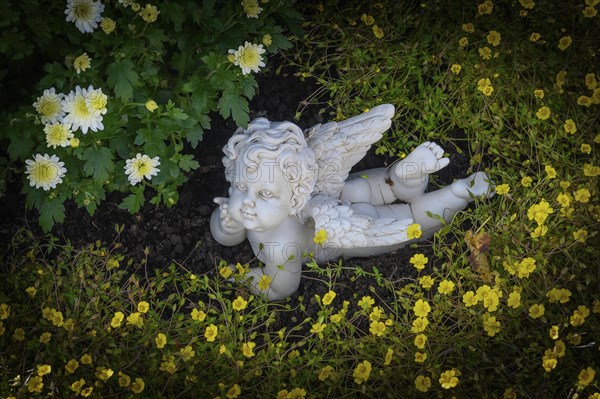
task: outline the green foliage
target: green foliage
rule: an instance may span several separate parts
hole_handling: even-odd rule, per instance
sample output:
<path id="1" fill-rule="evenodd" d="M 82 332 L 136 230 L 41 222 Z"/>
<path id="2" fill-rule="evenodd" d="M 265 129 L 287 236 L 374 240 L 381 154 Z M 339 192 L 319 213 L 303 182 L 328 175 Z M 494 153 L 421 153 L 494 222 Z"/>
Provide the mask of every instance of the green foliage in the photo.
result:
<path id="1" fill-rule="evenodd" d="M 0 5 L 7 12 L 1 21 L 0 53 L 9 61 L 0 67 L 0 89 L 9 95 L 2 97 L 0 142 L 8 149 L 8 155 L 15 168 L 22 168 L 24 161 L 38 154 L 56 155 L 67 170 L 62 181 L 40 196 L 37 189 L 23 188 L 29 203 L 40 211 L 40 223 L 45 231 L 64 218 L 64 201 L 72 200 L 92 213 L 109 191 L 129 192 L 120 207 L 135 213 L 145 202 L 144 187 L 156 192 L 151 203 L 172 206 L 178 200 L 177 187 L 187 181 L 184 174 L 200 166 L 187 151 L 197 147 L 211 124 L 210 114 L 220 113 L 224 118 L 232 118 L 238 126 L 248 124 L 249 102 L 255 94 L 257 83 L 252 73 L 246 74 L 228 58 L 228 50 L 236 50 L 247 41 L 264 47 L 263 62 L 268 65 L 268 56 L 292 45 L 286 37 L 290 32 L 299 33 L 302 17 L 291 6 L 290 1 L 274 1 L 259 4 L 262 9 L 256 18 L 248 16 L 241 1 L 187 1 L 175 3 L 164 1 L 142 5 L 133 1 L 105 2 L 99 26 L 90 33 L 82 33 L 73 23 L 65 20 L 65 2 L 39 7 L 38 2 L 3 0 Z M 103 125 L 84 134 L 79 129 L 74 132 L 76 142 L 52 148 L 47 143 L 41 116 L 32 104 L 50 87 L 66 96 L 77 87 L 101 90 L 107 97 L 103 115 L 95 120 Z M 142 189 L 130 186 L 124 173 L 125 160 L 134 158 L 138 153 L 160 159 L 159 174 L 139 183 Z M 75 62 L 84 53 L 91 59 L 89 63 L 76 70 Z M 29 180 L 23 175 L 23 186 L 29 186 Z M 158 13 L 153 21 L 152 6 Z"/>

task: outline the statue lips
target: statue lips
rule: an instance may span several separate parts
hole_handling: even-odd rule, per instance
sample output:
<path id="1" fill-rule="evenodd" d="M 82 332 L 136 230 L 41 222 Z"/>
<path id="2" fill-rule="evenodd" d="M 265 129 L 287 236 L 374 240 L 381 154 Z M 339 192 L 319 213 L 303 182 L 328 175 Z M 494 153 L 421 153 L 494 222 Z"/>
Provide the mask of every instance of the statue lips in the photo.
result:
<path id="1" fill-rule="evenodd" d="M 243 208 L 241 212 L 243 217 L 247 219 L 254 219 L 256 216 L 256 214 L 248 211 L 249 210 L 245 210 Z"/>

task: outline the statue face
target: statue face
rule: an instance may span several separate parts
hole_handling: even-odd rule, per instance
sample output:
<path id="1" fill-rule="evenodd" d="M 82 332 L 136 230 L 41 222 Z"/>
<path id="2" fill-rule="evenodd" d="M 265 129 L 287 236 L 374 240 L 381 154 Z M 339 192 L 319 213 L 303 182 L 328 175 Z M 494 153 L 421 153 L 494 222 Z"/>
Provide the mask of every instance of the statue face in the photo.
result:
<path id="1" fill-rule="evenodd" d="M 284 176 L 277 162 L 273 160 L 266 160 L 257 165 L 244 165 L 238 161 L 236 165 L 236 175 L 232 182 L 229 204 L 229 211 L 231 218 L 240 223 L 248 230 L 255 231 L 266 231 L 277 227 L 291 215 L 292 206 L 291 199 L 293 194 L 291 185 Z"/>

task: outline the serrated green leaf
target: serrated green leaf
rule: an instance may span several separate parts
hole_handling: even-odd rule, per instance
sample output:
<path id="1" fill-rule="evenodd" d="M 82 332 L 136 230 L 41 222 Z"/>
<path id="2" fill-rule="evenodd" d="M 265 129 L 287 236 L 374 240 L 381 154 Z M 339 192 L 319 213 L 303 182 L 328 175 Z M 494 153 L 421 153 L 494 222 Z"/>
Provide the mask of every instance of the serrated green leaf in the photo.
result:
<path id="1" fill-rule="evenodd" d="M 124 101 L 128 101 L 132 99 L 134 85 L 138 82 L 139 76 L 134 69 L 135 66 L 131 60 L 127 59 L 124 59 L 111 64 L 107 67 L 107 81 L 110 87 L 114 89 L 116 96 Z"/>
<path id="2" fill-rule="evenodd" d="M 195 160 L 193 155 L 189 154 L 185 154 L 187 155 L 182 155 L 178 162 L 179 166 L 183 171 L 188 172 L 191 170 L 195 170 L 199 167 L 199 163 Z"/>
<path id="3" fill-rule="evenodd" d="M 122 202 L 118 206 L 119 208 L 127 210 L 131 213 L 135 213 L 139 211 L 145 200 L 144 193 L 144 185 L 139 187 L 135 187 L 131 189 L 132 193 L 128 196 L 124 198 Z"/>
<path id="4" fill-rule="evenodd" d="M 57 199 L 48 200 L 43 203 L 40 210 L 40 215 L 38 220 L 40 225 L 45 232 L 49 232 L 52 228 L 55 222 L 60 223 L 64 222 L 65 212 L 64 214 L 65 208 L 63 202 Z"/>
<path id="5" fill-rule="evenodd" d="M 147 32 L 146 33 L 146 37 L 149 41 L 151 45 L 159 49 L 163 47 L 163 42 L 164 42 L 168 41 L 168 37 L 165 35 L 163 30 L 161 29 L 154 29 Z"/>
<path id="6" fill-rule="evenodd" d="M 186 18 L 185 11 L 183 7 L 175 3 L 170 3 L 168 7 L 161 8 L 161 16 L 167 18 L 173 23 L 175 32 L 180 32 L 182 25 Z"/>
<path id="7" fill-rule="evenodd" d="M 110 174 L 114 169 L 114 165 L 112 153 L 107 147 L 91 147 L 85 150 L 84 157 L 86 161 L 83 166 L 84 173 L 88 176 L 92 176 L 97 181 L 102 183 L 107 180 Z"/>
<path id="8" fill-rule="evenodd" d="M 186 136 L 185 137 L 186 139 L 194 149 L 197 147 L 198 143 L 202 140 L 204 131 L 199 125 L 195 127 L 187 130 Z"/>
<path id="9" fill-rule="evenodd" d="M 219 101 L 218 106 L 220 114 L 225 118 L 231 116 L 237 125 L 241 127 L 246 127 L 249 120 L 249 111 L 248 102 L 246 98 L 236 93 L 225 91 L 222 95 Z"/>

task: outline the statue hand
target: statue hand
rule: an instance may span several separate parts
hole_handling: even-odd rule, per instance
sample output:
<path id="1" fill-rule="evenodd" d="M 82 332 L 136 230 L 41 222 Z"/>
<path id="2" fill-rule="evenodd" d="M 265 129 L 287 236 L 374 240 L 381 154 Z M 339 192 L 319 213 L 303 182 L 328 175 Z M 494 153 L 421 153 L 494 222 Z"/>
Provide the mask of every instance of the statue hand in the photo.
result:
<path id="1" fill-rule="evenodd" d="M 243 230 L 243 226 L 238 222 L 232 219 L 229 213 L 229 198 L 223 197 L 217 197 L 213 199 L 215 203 L 219 204 L 219 215 L 221 222 L 224 231 L 231 234 L 236 233 Z"/>

